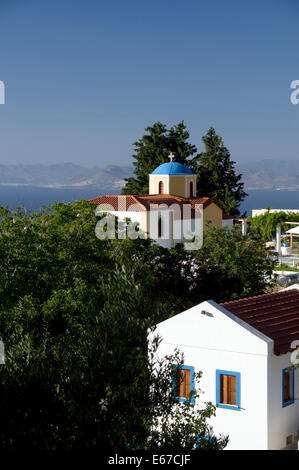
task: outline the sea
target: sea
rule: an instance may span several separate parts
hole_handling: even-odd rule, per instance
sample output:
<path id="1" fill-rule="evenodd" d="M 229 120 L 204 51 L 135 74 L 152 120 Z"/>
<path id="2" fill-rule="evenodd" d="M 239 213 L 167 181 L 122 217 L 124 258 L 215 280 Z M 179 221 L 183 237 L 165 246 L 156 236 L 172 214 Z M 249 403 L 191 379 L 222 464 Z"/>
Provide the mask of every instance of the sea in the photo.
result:
<path id="1" fill-rule="evenodd" d="M 31 186 L 0 186 L 0 205 L 7 206 L 10 210 L 14 210 L 19 206 L 24 206 L 29 213 L 32 212 L 40 211 L 43 206 L 48 206 L 58 202 L 71 202 L 83 199 L 89 199 L 105 194 L 96 189 L 68 188 L 50 188 Z M 241 214 L 245 213 L 250 217 L 252 209 L 257 209 L 270 207 L 274 209 L 299 209 L 299 190 L 246 190 L 248 195 L 241 205 L 240 210 Z"/>
<path id="2" fill-rule="evenodd" d="M 269 207 L 273 209 L 299 209 L 299 190 L 246 190 L 247 196 L 240 206 L 240 213 L 246 213 L 247 216 L 252 216 L 252 209 L 261 209 Z"/>
<path id="3" fill-rule="evenodd" d="M 27 213 L 38 212 L 45 206 L 49 206 L 57 202 L 72 202 L 84 199 L 88 200 L 103 194 L 99 190 L 95 189 L 69 188 L 54 188 L 31 186 L 18 186 L 0 185 L 0 206 L 7 206 L 11 211 L 16 210 L 17 207 L 23 206 Z"/>

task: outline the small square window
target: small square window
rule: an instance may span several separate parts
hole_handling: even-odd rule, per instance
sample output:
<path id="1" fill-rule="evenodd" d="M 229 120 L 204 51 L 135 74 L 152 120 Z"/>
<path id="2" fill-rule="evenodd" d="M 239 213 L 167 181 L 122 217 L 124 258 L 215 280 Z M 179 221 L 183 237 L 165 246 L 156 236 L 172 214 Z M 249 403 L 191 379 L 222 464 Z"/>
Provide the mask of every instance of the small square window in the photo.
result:
<path id="1" fill-rule="evenodd" d="M 189 394 L 194 390 L 194 367 L 190 366 L 182 365 L 180 368 L 180 374 L 175 371 L 173 378 L 173 387 L 176 398 L 180 401 L 185 401 L 190 400 L 190 403 L 194 403 L 193 395 L 190 399 Z M 175 368 L 178 368 L 178 365 L 174 365 Z"/>
<path id="2" fill-rule="evenodd" d="M 231 409 L 240 410 L 240 373 L 236 372 L 220 370 L 216 370 L 216 406 L 220 408 L 226 408 Z"/>
<path id="3" fill-rule="evenodd" d="M 282 406 L 285 407 L 290 405 L 294 403 L 294 369 L 289 368 L 285 368 L 282 372 Z"/>

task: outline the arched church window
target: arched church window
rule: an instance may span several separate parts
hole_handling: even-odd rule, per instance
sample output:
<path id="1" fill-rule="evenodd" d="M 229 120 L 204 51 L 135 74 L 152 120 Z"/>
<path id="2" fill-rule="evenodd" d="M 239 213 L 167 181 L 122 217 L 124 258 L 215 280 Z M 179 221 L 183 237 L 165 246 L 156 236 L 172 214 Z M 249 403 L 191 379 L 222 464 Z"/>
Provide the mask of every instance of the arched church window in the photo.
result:
<path id="1" fill-rule="evenodd" d="M 190 181 L 189 188 L 189 197 L 193 197 L 194 196 L 193 187 L 193 181 Z"/>
<path id="2" fill-rule="evenodd" d="M 158 190 L 159 194 L 164 194 L 164 185 L 163 181 L 160 181 L 158 186 Z"/>
<path id="3" fill-rule="evenodd" d="M 162 228 L 163 230 L 162 223 L 162 219 L 161 214 L 158 219 L 158 238 L 161 238 L 162 236 Z"/>

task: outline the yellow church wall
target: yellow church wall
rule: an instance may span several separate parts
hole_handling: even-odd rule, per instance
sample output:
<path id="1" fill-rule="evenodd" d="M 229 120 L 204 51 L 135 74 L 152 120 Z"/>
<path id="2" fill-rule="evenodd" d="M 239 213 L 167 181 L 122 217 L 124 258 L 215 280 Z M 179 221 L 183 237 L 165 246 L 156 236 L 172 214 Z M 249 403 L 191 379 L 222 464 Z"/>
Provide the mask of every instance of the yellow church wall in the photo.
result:
<path id="1" fill-rule="evenodd" d="M 207 227 L 207 223 L 208 221 L 212 222 L 208 225 L 216 228 L 221 228 L 222 226 L 222 211 L 216 204 L 212 203 L 206 207 L 203 211 L 203 230 L 205 231 Z"/>
<path id="2" fill-rule="evenodd" d="M 193 181 L 194 187 L 194 197 L 196 194 L 196 175 L 149 175 L 149 194 L 159 194 L 159 183 L 161 180 L 164 184 L 164 193 L 183 197 L 190 197 L 189 190 L 189 185 L 190 181 Z M 169 187 L 167 186 L 169 181 Z"/>
<path id="3" fill-rule="evenodd" d="M 169 176 L 170 180 L 169 189 L 169 194 L 184 197 L 186 197 L 185 192 L 185 176 L 183 175 L 173 175 Z"/>
<path id="4" fill-rule="evenodd" d="M 190 192 L 190 181 L 193 181 L 193 197 L 197 196 L 196 195 L 196 179 L 197 179 L 196 175 L 189 175 L 191 176 L 187 176 L 187 187 L 186 185 L 187 192 L 186 197 L 191 197 Z"/>
<path id="5" fill-rule="evenodd" d="M 141 213 L 141 222 L 140 227 L 141 231 L 142 231 L 146 234 L 146 238 L 148 238 L 149 230 L 149 212 L 147 211 Z"/>
<path id="6" fill-rule="evenodd" d="M 168 175 L 150 175 L 149 178 L 149 194 L 151 195 L 155 194 L 159 194 L 159 191 L 158 186 L 160 181 L 162 181 L 164 184 L 164 192 L 165 194 L 169 194 L 168 187 Z"/>

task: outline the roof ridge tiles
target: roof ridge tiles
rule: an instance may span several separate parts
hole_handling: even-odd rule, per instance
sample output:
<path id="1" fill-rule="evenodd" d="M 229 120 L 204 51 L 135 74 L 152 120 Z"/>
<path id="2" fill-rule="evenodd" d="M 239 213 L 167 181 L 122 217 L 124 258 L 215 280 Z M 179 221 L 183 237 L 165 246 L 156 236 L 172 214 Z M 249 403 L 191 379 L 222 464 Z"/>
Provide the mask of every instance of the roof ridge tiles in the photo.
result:
<path id="1" fill-rule="evenodd" d="M 249 301 L 260 298 L 265 298 L 271 296 L 282 295 L 286 295 L 291 294 L 291 295 L 295 293 L 299 294 L 299 290 L 295 288 L 293 289 L 269 293 L 262 294 L 255 296 L 238 299 L 231 301 L 220 303 L 221 306 L 228 305 L 237 304 L 238 302 Z"/>
<path id="2" fill-rule="evenodd" d="M 252 303 L 254 304 L 247 305 L 247 309 L 244 310 L 245 307 L 239 306 L 239 310 L 238 308 L 234 308 L 234 311 L 239 311 L 240 314 L 252 313 L 255 311 L 260 312 L 258 311 L 264 310 L 269 308 L 273 308 L 273 306 L 277 307 L 277 308 L 286 304 L 285 300 L 284 302 L 276 302 L 270 305 L 266 302 L 262 303 Z M 287 298 L 289 306 L 291 304 L 297 303 L 299 297 L 295 298 L 291 296 Z M 256 306 L 253 309 L 252 306 Z M 290 307 L 285 307 L 287 308 L 291 308 L 292 306 Z M 277 299 L 280 300 L 282 299 Z"/>

